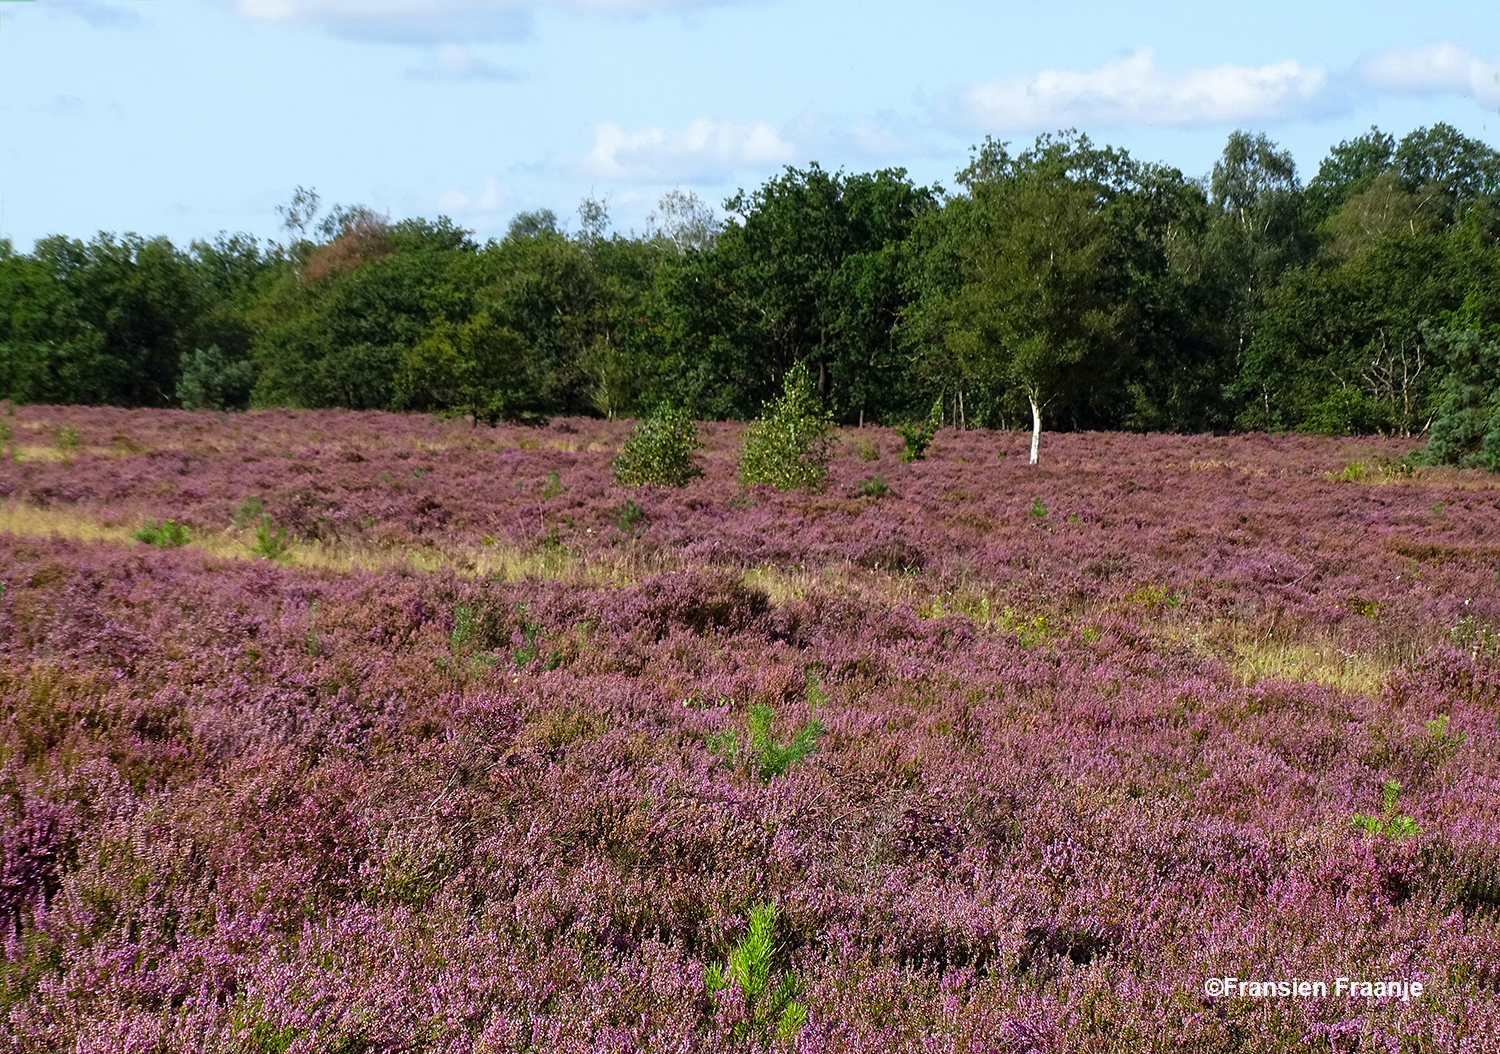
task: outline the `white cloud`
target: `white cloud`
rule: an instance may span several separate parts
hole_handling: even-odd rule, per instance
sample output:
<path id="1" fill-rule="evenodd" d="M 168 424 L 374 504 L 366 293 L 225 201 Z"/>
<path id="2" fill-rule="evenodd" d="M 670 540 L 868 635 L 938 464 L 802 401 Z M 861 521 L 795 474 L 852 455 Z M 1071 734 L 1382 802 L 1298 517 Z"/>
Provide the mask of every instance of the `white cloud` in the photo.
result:
<path id="1" fill-rule="evenodd" d="M 967 88 L 960 96 L 958 112 L 964 123 L 984 130 L 1007 131 L 1049 130 L 1064 126 L 1166 125 L 1171 126 L 1212 125 L 1295 116 L 1325 105 L 1329 80 L 1325 70 L 1286 60 L 1259 67 L 1226 65 L 1175 72 L 1158 68 L 1151 48 L 1142 48 L 1127 57 L 1110 61 L 1093 71 L 1047 70 L 1030 77 L 1005 78 Z"/>
<path id="2" fill-rule="evenodd" d="M 517 80 L 517 75 L 513 72 L 472 54 L 464 45 L 445 43 L 433 47 L 426 64 L 408 69 L 407 75 L 421 79 L 465 81 L 470 80 Z"/>
<path id="3" fill-rule="evenodd" d="M 1388 92 L 1417 94 L 1449 92 L 1470 96 L 1485 106 L 1500 105 L 1500 65 L 1480 59 L 1467 48 L 1449 43 L 1439 43 L 1408 49 L 1391 49 L 1365 60 L 1358 67 L 1359 78 L 1371 86 Z"/>
<path id="4" fill-rule="evenodd" d="M 773 126 L 763 121 L 739 122 L 699 118 L 682 129 L 648 128 L 642 131 L 627 132 L 611 122 L 594 126 L 595 145 L 582 162 L 582 168 L 591 175 L 613 180 L 661 183 L 714 179 L 740 168 L 761 168 L 788 163 L 796 157 L 796 148 Z"/>
<path id="5" fill-rule="evenodd" d="M 322 25 L 343 36 L 414 42 L 431 42 L 507 38 L 514 39 L 529 33 L 532 11 L 543 3 L 577 11 L 628 15 L 708 6 L 723 0 L 227 0 L 240 15 L 250 19 L 275 23 L 309 23 Z"/>
<path id="6" fill-rule="evenodd" d="M 438 206 L 446 214 L 457 216 L 487 215 L 495 213 L 512 202 L 514 195 L 511 189 L 492 176 L 486 176 L 480 189 L 473 194 L 457 189 L 451 189 L 438 196 Z"/>

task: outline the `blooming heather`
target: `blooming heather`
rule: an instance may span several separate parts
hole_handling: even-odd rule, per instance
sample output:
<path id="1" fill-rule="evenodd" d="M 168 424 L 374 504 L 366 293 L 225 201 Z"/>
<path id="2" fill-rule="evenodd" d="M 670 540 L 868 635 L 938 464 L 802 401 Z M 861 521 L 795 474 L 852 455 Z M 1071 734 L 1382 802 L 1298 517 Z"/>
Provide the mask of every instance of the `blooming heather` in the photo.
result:
<path id="1" fill-rule="evenodd" d="M 230 415 L 23 406 L 10 421 L 20 458 L 0 468 L 0 827 L 0 1051 L 820 1051 L 1492 1051 L 1500 1032 L 1500 686 L 1496 484 L 1471 471 L 1397 472 L 1400 443 L 1299 437 L 1057 435 L 1048 465 L 1027 468 L 1025 434 L 942 431 L 918 463 L 889 430 L 849 431 L 823 494 L 738 488 L 739 425 L 702 425 L 704 474 L 680 489 L 615 487 L 610 464 L 631 424 L 576 420 L 484 431 L 420 416 L 285 412 Z M 765 994 L 705 982 L 746 944 L 752 918 L 775 920 L 766 977 L 792 978 L 807 1018 L 786 1034 L 763 1025 Z M 1421 981 L 1415 999 L 1247 998 L 1206 995 L 1206 978 Z M 817 724 L 817 746 L 778 770 L 725 762 L 710 744 L 745 740 L 752 712 L 776 745 Z M 256 558 L 253 523 L 233 520 L 250 495 L 291 547 L 281 561 Z M 132 543 L 132 531 L 170 519 L 189 532 L 181 548 Z M 876 443 L 886 494 L 860 497 L 861 440 Z M 1386 812 L 1389 782 L 1410 825 L 1352 821 Z M 613 525 L 629 495 L 645 512 L 635 531 Z M 51 438 L 65 425 L 79 437 L 64 459 Z"/>

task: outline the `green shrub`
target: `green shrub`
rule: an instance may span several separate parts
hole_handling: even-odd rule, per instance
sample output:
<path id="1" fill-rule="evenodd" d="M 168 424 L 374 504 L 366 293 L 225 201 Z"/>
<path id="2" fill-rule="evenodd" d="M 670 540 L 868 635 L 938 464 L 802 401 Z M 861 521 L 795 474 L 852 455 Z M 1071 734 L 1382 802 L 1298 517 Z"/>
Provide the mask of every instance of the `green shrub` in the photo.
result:
<path id="1" fill-rule="evenodd" d="M 646 522 L 645 511 L 631 499 L 627 499 L 626 503 L 615 515 L 612 520 L 615 527 L 625 533 L 631 533 L 639 526 L 644 528 Z"/>
<path id="2" fill-rule="evenodd" d="M 563 489 L 560 483 L 560 472 L 554 469 L 548 471 L 545 483 L 539 495 L 542 499 L 547 500 L 559 495 Z"/>
<path id="3" fill-rule="evenodd" d="M 287 532 L 285 528 L 274 531 L 270 515 L 262 515 L 256 530 L 256 542 L 250 549 L 255 555 L 273 561 L 282 561 L 288 557 L 290 546 L 287 540 Z"/>
<path id="4" fill-rule="evenodd" d="M 1365 833 L 1383 835 L 1394 840 L 1412 837 L 1419 833 L 1419 827 L 1413 817 L 1397 814 L 1397 806 L 1400 790 L 1399 781 L 1385 781 L 1382 786 L 1384 811 L 1381 815 L 1367 814 L 1355 814 L 1351 821 L 1354 826 Z M 1446 720 L 1442 728 L 1446 731 Z"/>
<path id="5" fill-rule="evenodd" d="M 880 455 L 876 443 L 868 439 L 863 439 L 859 441 L 857 448 L 857 453 L 860 460 L 868 462 L 879 460 Z"/>
<path id="6" fill-rule="evenodd" d="M 141 528 L 136 531 L 133 536 L 136 541 L 143 542 L 159 548 L 173 548 L 188 545 L 189 535 L 186 527 L 173 520 L 169 519 L 159 524 L 151 520 L 146 520 Z"/>
<path id="7" fill-rule="evenodd" d="M 861 497 L 882 497 L 889 493 L 889 488 L 881 476 L 877 474 L 869 480 L 860 481 L 853 488 L 854 493 Z"/>
<path id="8" fill-rule="evenodd" d="M 82 444 L 78 433 L 72 426 L 64 425 L 56 429 L 54 433 L 55 444 L 65 460 L 70 460 Z"/>
<path id="9" fill-rule="evenodd" d="M 905 441 L 905 450 L 900 456 L 902 461 L 922 460 L 941 424 L 943 401 L 941 395 L 934 403 L 925 422 L 921 424 L 909 424 L 898 426 L 896 432 Z"/>
<path id="10" fill-rule="evenodd" d="M 625 441 L 618 456 L 612 462 L 616 484 L 624 486 L 639 486 L 647 484 L 680 487 L 704 472 L 695 459 L 695 451 L 704 445 L 698 439 L 696 422 L 684 410 L 669 403 L 662 404 L 655 414 L 640 422 Z"/>
<path id="11" fill-rule="evenodd" d="M 258 519 L 264 513 L 264 504 L 258 496 L 251 495 L 245 498 L 236 509 L 232 516 L 233 526 L 237 529 L 243 529 Z"/>
<path id="12" fill-rule="evenodd" d="M 797 363 L 786 373 L 782 398 L 764 406 L 762 419 L 749 426 L 741 456 L 739 478 L 743 485 L 768 484 L 781 491 L 802 487 L 816 489 L 825 484 L 831 452 L 831 417 L 821 405 L 805 364 Z"/>
<path id="13" fill-rule="evenodd" d="M 748 721 L 748 738 L 743 745 L 734 731 L 726 730 L 708 737 L 707 749 L 723 758 L 729 767 L 735 768 L 742 762 L 751 763 L 760 779 L 767 783 L 816 751 L 818 741 L 827 730 L 818 718 L 812 716 L 786 744 L 779 744 L 771 737 L 771 725 L 775 715 L 773 708 L 762 703 L 750 706 Z"/>
<path id="14" fill-rule="evenodd" d="M 182 353 L 179 363 L 180 371 L 175 393 L 179 403 L 184 410 L 213 410 L 246 409 L 255 380 L 250 362 L 229 359 L 216 344 L 207 348 Z"/>
<path id="15" fill-rule="evenodd" d="M 1047 517 L 1048 511 L 1047 507 L 1040 498 L 1035 498 L 1028 511 L 1030 517 L 1039 519 Z"/>
<path id="16" fill-rule="evenodd" d="M 795 999 L 801 987 L 801 980 L 794 972 L 787 971 L 773 988 L 772 970 L 775 953 L 775 932 L 778 910 L 773 904 L 752 905 L 746 936 L 722 963 L 711 963 L 704 972 L 705 987 L 711 999 L 731 985 L 737 986 L 743 995 L 750 1020 L 735 1025 L 733 1037 L 737 1043 L 751 1042 L 762 1048 L 769 1047 L 773 1032 L 783 1040 L 789 1040 L 806 1021 L 807 1007 Z"/>

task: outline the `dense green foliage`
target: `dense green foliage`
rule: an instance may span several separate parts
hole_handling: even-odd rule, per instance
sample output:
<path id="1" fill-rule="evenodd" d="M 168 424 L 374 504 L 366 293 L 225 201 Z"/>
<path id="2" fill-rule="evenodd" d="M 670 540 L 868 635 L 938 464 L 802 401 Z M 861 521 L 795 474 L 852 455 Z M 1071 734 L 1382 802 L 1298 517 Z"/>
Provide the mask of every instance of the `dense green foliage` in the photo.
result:
<path id="1" fill-rule="evenodd" d="M 859 174 L 792 168 L 726 201 L 724 223 L 690 193 L 667 194 L 644 235 L 609 234 L 604 204 L 584 201 L 576 234 L 546 210 L 517 216 L 505 237 L 482 244 L 446 219 L 393 221 L 360 207 L 335 207 L 316 223 L 318 197 L 303 188 L 285 209 L 286 244 L 226 235 L 179 249 L 165 239 L 101 234 L 89 242 L 51 236 L 23 255 L 0 241 L 0 393 L 17 401 L 231 409 L 262 406 L 416 409 L 470 417 L 474 422 L 539 421 L 550 415 L 642 416 L 669 400 L 694 419 L 755 417 L 797 369 L 807 376 L 806 394 L 838 424 L 914 422 L 937 401 L 936 425 L 1161 430 L 1257 429 L 1433 437 L 1437 459 L 1487 464 L 1497 365 L 1491 347 L 1500 317 L 1500 152 L 1441 123 L 1398 138 L 1376 130 L 1334 146 L 1305 185 L 1290 156 L 1260 134 L 1234 132 L 1212 172 L 1199 181 L 1072 133 L 1042 137 L 1018 154 L 992 139 L 978 146 L 952 189 L 916 186 L 899 168 Z"/>
<path id="2" fill-rule="evenodd" d="M 695 459 L 695 452 L 703 445 L 698 438 L 696 422 L 684 409 L 667 402 L 650 416 L 640 422 L 623 444 L 620 453 L 612 462 L 615 482 L 628 486 L 654 484 L 669 486 L 683 486 L 693 478 L 702 475 L 702 469 Z"/>
<path id="3" fill-rule="evenodd" d="M 830 418 L 814 391 L 810 374 L 805 364 L 797 362 L 786 372 L 782 397 L 764 407 L 763 416 L 748 428 L 740 461 L 739 479 L 743 485 L 768 484 L 779 490 L 802 488 L 817 489 L 824 485 L 831 453 Z"/>

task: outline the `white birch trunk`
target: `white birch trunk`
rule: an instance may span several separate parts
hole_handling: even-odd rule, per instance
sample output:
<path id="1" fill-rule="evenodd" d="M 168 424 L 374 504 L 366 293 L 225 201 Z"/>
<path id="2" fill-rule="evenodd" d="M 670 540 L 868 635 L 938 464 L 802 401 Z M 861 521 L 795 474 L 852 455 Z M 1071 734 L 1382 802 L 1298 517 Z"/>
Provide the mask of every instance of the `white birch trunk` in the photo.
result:
<path id="1" fill-rule="evenodd" d="M 1030 455 L 1030 464 L 1035 466 L 1039 462 L 1039 448 L 1042 423 L 1037 391 L 1032 390 L 1027 392 L 1032 412 L 1033 422 L 1033 428 Z"/>

